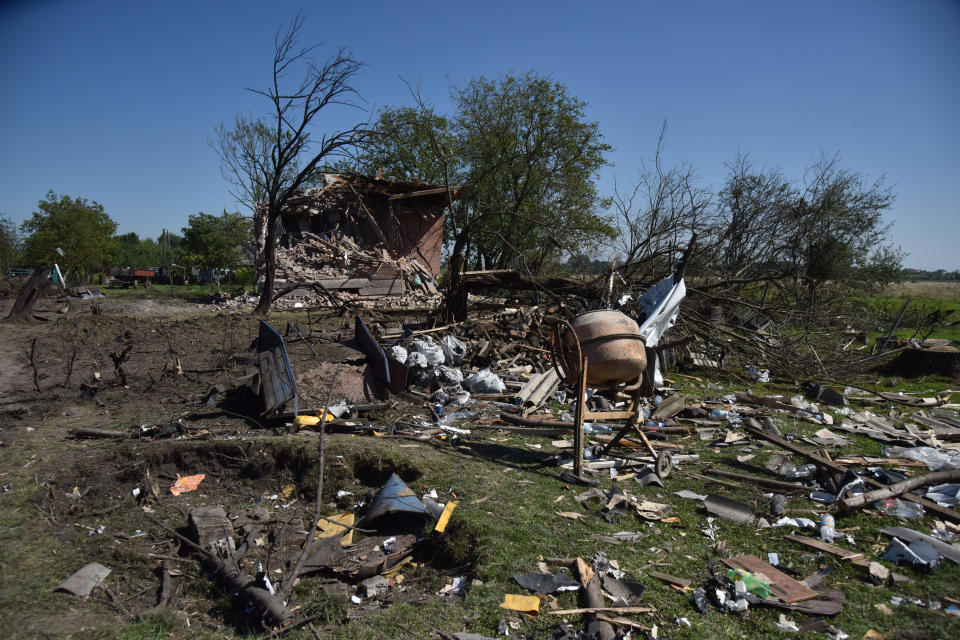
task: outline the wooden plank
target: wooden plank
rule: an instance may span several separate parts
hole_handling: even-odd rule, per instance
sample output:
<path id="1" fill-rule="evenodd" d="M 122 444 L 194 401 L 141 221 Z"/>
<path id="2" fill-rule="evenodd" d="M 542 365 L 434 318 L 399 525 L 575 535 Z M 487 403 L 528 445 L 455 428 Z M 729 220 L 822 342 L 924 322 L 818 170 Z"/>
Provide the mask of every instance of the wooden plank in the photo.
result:
<path id="1" fill-rule="evenodd" d="M 636 614 L 651 613 L 656 611 L 656 608 L 646 607 L 589 607 L 585 608 L 554 610 L 546 610 L 546 613 L 553 615 L 572 615 L 590 613 Z"/>
<path id="2" fill-rule="evenodd" d="M 682 587 L 689 587 L 692 581 L 685 579 L 656 571 L 648 571 L 647 574 L 652 577 L 670 584 L 675 584 Z"/>
<path id="3" fill-rule="evenodd" d="M 668 397 L 660 404 L 650 417 L 651 420 L 661 422 L 666 419 L 673 417 L 683 409 L 685 404 L 690 400 L 690 397 L 684 394 L 679 394 Z"/>
<path id="4" fill-rule="evenodd" d="M 817 539 L 804 536 L 797 534 L 789 534 L 784 537 L 790 540 L 797 542 L 848 561 L 857 566 L 865 567 L 869 567 L 870 562 L 860 553 L 856 553 Z"/>
<path id="5" fill-rule="evenodd" d="M 635 415 L 635 412 L 629 411 L 602 411 L 600 412 L 584 412 L 584 419 L 591 420 L 625 420 L 629 419 Z"/>
<path id="6" fill-rule="evenodd" d="M 769 579 L 771 592 L 777 598 L 789 604 L 817 598 L 820 594 L 804 585 L 753 555 L 745 555 L 734 558 L 723 559 L 724 563 L 733 568 L 739 568 L 754 574 L 761 574 Z"/>

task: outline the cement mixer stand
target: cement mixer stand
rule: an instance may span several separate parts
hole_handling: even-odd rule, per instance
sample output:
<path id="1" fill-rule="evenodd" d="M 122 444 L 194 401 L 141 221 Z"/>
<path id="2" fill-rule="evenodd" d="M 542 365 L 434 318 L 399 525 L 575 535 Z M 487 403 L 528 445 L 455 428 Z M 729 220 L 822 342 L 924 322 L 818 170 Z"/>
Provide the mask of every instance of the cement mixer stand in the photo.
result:
<path id="1" fill-rule="evenodd" d="M 640 427 L 640 423 L 643 417 L 640 390 L 634 391 L 627 411 L 608 411 L 592 412 L 587 410 L 586 393 L 589 361 L 581 352 L 579 372 L 575 383 L 576 393 L 574 420 L 574 475 L 583 478 L 584 422 L 599 420 L 627 420 L 626 424 L 603 450 L 603 455 L 608 455 L 613 446 L 620 442 L 630 431 L 635 431 L 647 451 L 655 460 L 655 470 L 658 476 L 665 477 L 669 474 L 672 467 L 672 460 L 667 452 L 658 453 Z M 618 455 L 617 457 L 635 461 L 635 457 Z"/>

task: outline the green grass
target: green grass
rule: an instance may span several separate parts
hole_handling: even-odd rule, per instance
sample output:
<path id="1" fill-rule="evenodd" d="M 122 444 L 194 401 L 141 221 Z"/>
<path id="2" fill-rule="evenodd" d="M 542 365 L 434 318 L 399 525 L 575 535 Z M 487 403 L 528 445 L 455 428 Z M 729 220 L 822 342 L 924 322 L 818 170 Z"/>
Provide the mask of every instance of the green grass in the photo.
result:
<path id="1" fill-rule="evenodd" d="M 907 297 L 903 296 L 875 296 L 869 299 L 870 307 L 880 312 L 885 320 L 885 326 L 873 327 L 869 334 L 872 339 L 884 339 L 904 305 L 910 299 L 910 304 L 899 327 L 894 334 L 898 338 L 906 339 L 923 337 L 949 339 L 960 342 L 960 300 L 919 295 Z"/>
<path id="2" fill-rule="evenodd" d="M 179 285 L 153 284 L 149 289 L 141 286 L 126 288 L 119 286 L 103 286 L 99 289 L 108 299 L 135 300 L 151 299 L 160 301 L 165 300 L 206 301 L 211 294 L 222 291 L 235 295 L 244 291 L 253 292 L 254 286 L 232 285 L 224 284 L 220 286 L 213 284 L 199 284 Z"/>

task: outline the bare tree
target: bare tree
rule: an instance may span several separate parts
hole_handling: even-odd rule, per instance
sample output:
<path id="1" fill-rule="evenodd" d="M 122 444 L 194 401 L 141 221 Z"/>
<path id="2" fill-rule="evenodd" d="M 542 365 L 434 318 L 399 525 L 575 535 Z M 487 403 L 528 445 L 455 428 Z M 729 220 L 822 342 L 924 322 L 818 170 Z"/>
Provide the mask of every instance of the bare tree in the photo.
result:
<path id="1" fill-rule="evenodd" d="M 637 182 L 628 192 L 621 192 L 615 184 L 612 202 L 619 230 L 614 247 L 622 256 L 620 272 L 641 279 L 671 271 L 670 262 L 687 243 L 691 233 L 712 224 L 716 209 L 713 195 L 708 189 L 698 186 L 696 172 L 690 164 L 685 163 L 669 168 L 665 168 L 662 160 L 666 127 L 664 122 L 659 135 L 655 155 L 649 163 L 643 163 L 639 169 Z"/>
<path id="2" fill-rule="evenodd" d="M 213 146 L 220 156 L 224 172 L 235 188 L 234 194 L 254 210 L 254 230 L 259 250 L 257 264 L 258 280 L 262 279 L 259 302 L 254 313 L 264 315 L 269 311 L 273 296 L 280 215 L 290 198 L 313 179 L 323 164 L 357 144 L 364 137 L 364 123 L 330 133 L 324 133 L 316 140 L 310 138 L 320 112 L 332 106 L 358 107 L 359 96 L 351 83 L 363 66 L 348 49 L 341 48 L 324 62 L 313 56 L 319 45 L 301 47 L 298 39 L 305 19 L 298 13 L 287 28 L 276 33 L 271 85 L 265 89 L 247 89 L 268 99 L 271 106 L 271 114 L 259 119 L 238 117 L 232 130 L 219 127 Z"/>

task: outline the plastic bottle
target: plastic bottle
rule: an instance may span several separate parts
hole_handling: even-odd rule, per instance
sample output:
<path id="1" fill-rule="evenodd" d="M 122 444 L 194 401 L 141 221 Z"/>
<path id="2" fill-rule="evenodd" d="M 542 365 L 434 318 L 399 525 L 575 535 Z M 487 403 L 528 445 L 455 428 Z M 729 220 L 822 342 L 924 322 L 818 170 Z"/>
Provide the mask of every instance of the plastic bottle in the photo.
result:
<path id="1" fill-rule="evenodd" d="M 770 585 L 754 576 L 750 573 L 742 569 L 730 569 L 727 573 L 728 577 L 734 581 L 742 580 L 748 591 L 760 597 L 769 597 L 771 594 Z"/>
<path id="2" fill-rule="evenodd" d="M 792 468 L 787 467 L 784 474 L 787 478 L 793 479 L 808 478 L 815 474 L 817 469 L 816 465 L 811 463 Z"/>
<path id="3" fill-rule="evenodd" d="M 836 535 L 835 528 L 835 522 L 833 516 L 830 514 L 823 514 L 820 523 L 820 537 L 826 542 L 831 542 Z"/>

